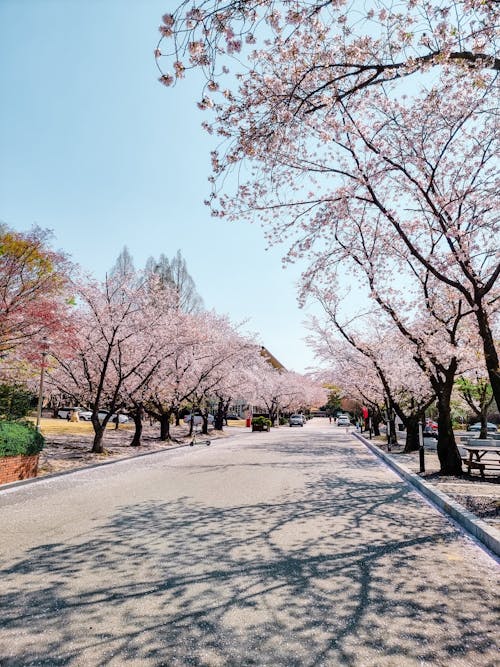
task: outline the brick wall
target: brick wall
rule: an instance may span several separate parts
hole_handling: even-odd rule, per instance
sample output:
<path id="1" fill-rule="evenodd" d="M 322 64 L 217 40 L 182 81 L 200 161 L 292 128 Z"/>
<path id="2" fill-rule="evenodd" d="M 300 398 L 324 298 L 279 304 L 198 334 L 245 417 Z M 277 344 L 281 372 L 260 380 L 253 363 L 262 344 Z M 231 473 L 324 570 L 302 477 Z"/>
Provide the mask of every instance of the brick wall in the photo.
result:
<path id="1" fill-rule="evenodd" d="M 31 478 L 37 476 L 39 454 L 28 456 L 21 455 L 4 457 L 0 458 L 0 484 L 3 484 L 19 480 Z"/>

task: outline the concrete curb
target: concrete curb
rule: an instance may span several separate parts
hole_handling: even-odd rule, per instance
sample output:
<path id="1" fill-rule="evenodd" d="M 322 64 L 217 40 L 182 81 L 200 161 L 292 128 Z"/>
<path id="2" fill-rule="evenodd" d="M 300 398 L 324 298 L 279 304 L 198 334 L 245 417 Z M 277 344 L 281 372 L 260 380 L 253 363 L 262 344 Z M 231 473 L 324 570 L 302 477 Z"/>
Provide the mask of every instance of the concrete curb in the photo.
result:
<path id="1" fill-rule="evenodd" d="M 162 449 L 150 452 L 142 452 L 131 456 L 98 463 L 93 463 L 85 466 L 48 474 L 43 476 L 26 479 L 0 485 L 0 494 L 5 491 L 18 487 L 76 473 L 106 466 L 116 464 L 134 459 L 161 453 L 174 451 L 189 446 L 189 442 L 174 446 L 166 447 Z M 225 437 L 211 438 L 215 441 L 220 440 L 225 440 L 229 437 L 231 437 L 235 434 L 231 434 Z"/>
<path id="2" fill-rule="evenodd" d="M 184 444 L 148 452 L 143 452 L 127 457 L 105 461 L 101 463 L 94 463 L 84 466 L 61 471 L 31 478 L 8 483 L 0 485 L 0 494 L 5 491 L 18 487 L 30 484 L 41 482 L 68 475 L 73 474 L 124 462 L 157 454 L 174 451 L 189 446 L 189 442 Z"/>
<path id="3" fill-rule="evenodd" d="M 358 433 L 352 434 L 400 476 L 414 487 L 440 509 L 451 517 L 464 529 L 484 545 L 496 556 L 500 557 L 500 531 L 489 525 L 464 508 L 455 501 L 442 492 L 434 488 L 423 480 L 417 475 L 405 469 L 396 462 L 393 457 L 384 452 Z"/>

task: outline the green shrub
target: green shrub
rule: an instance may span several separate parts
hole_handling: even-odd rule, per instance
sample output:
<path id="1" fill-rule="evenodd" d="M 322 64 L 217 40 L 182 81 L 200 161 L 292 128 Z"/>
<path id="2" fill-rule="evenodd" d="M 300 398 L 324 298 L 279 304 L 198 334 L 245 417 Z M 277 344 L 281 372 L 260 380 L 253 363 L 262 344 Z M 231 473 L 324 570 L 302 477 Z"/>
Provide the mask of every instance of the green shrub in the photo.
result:
<path id="1" fill-rule="evenodd" d="M 42 434 L 38 432 L 32 424 L 28 422 L 14 422 L 2 421 L 0 424 L 0 458 L 9 456 L 24 455 L 33 455 L 38 453 L 43 449 L 44 441 Z"/>
<path id="2" fill-rule="evenodd" d="M 265 417 L 261 416 L 262 417 L 256 417 L 252 419 L 252 425 L 267 426 L 271 427 L 272 423 L 271 420 Z"/>
<path id="3" fill-rule="evenodd" d="M 10 384 L 0 384 L 0 419 L 4 419 L 11 421 L 25 417 L 36 403 L 36 396 L 22 385 Z"/>

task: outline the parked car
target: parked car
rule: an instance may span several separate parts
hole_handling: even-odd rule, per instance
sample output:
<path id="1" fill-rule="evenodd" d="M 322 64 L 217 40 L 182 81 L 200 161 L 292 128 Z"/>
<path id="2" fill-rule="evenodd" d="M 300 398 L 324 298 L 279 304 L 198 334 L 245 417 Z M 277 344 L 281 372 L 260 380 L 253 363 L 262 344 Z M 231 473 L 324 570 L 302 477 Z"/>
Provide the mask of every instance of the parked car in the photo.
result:
<path id="1" fill-rule="evenodd" d="M 429 418 L 426 418 L 424 428 L 423 426 L 422 433 L 424 437 L 438 438 L 438 423 Z"/>
<path id="2" fill-rule="evenodd" d="M 113 413 L 109 419 L 109 422 L 115 423 L 118 416 L 118 423 L 126 423 L 129 421 L 129 417 L 127 415 L 120 413 Z M 103 421 L 108 414 L 108 412 L 104 410 L 98 411 L 98 420 Z"/>
<path id="3" fill-rule="evenodd" d="M 242 418 L 238 415 L 233 413 L 231 414 L 227 414 L 227 420 L 239 420 Z"/>
<path id="4" fill-rule="evenodd" d="M 468 426 L 467 430 L 469 431 L 478 432 L 481 430 L 481 423 L 479 422 Z M 487 432 L 492 432 L 496 433 L 497 431 L 497 425 L 487 422 Z"/>
<path id="5" fill-rule="evenodd" d="M 337 418 L 337 426 L 346 427 L 351 425 L 350 419 L 348 415 L 339 415 Z"/>
<path id="6" fill-rule="evenodd" d="M 184 422 L 188 424 L 190 423 L 191 419 L 192 418 L 193 418 L 193 422 L 195 426 L 202 424 L 203 420 L 201 414 L 197 414 L 193 415 L 189 414 L 184 417 Z M 214 417 L 212 414 L 208 414 L 208 423 L 213 425 L 214 421 Z"/>
<path id="7" fill-rule="evenodd" d="M 57 417 L 61 419 L 68 419 L 72 412 L 78 412 L 79 420 L 90 421 L 92 415 L 92 411 L 87 411 L 81 407 L 64 407 L 59 409 L 57 413 Z"/>
<path id="8" fill-rule="evenodd" d="M 302 415 L 298 414 L 292 414 L 289 418 L 289 425 L 290 427 L 295 426 L 299 426 L 303 427 L 304 425 L 304 419 Z"/>

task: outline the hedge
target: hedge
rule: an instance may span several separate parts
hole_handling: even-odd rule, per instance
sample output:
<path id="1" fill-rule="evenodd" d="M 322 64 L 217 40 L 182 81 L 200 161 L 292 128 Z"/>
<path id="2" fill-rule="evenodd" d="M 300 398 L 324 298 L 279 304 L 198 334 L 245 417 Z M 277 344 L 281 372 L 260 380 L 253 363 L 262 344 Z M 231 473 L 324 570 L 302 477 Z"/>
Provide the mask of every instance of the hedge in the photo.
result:
<path id="1" fill-rule="evenodd" d="M 256 417 L 252 419 L 252 425 L 271 426 L 272 424 L 271 420 L 262 416 L 260 417 Z"/>
<path id="2" fill-rule="evenodd" d="M 0 424 L 0 458 L 4 457 L 20 455 L 33 455 L 39 453 L 43 448 L 45 440 L 42 434 L 38 432 L 32 424 L 28 422 L 16 422 L 2 421 Z"/>

